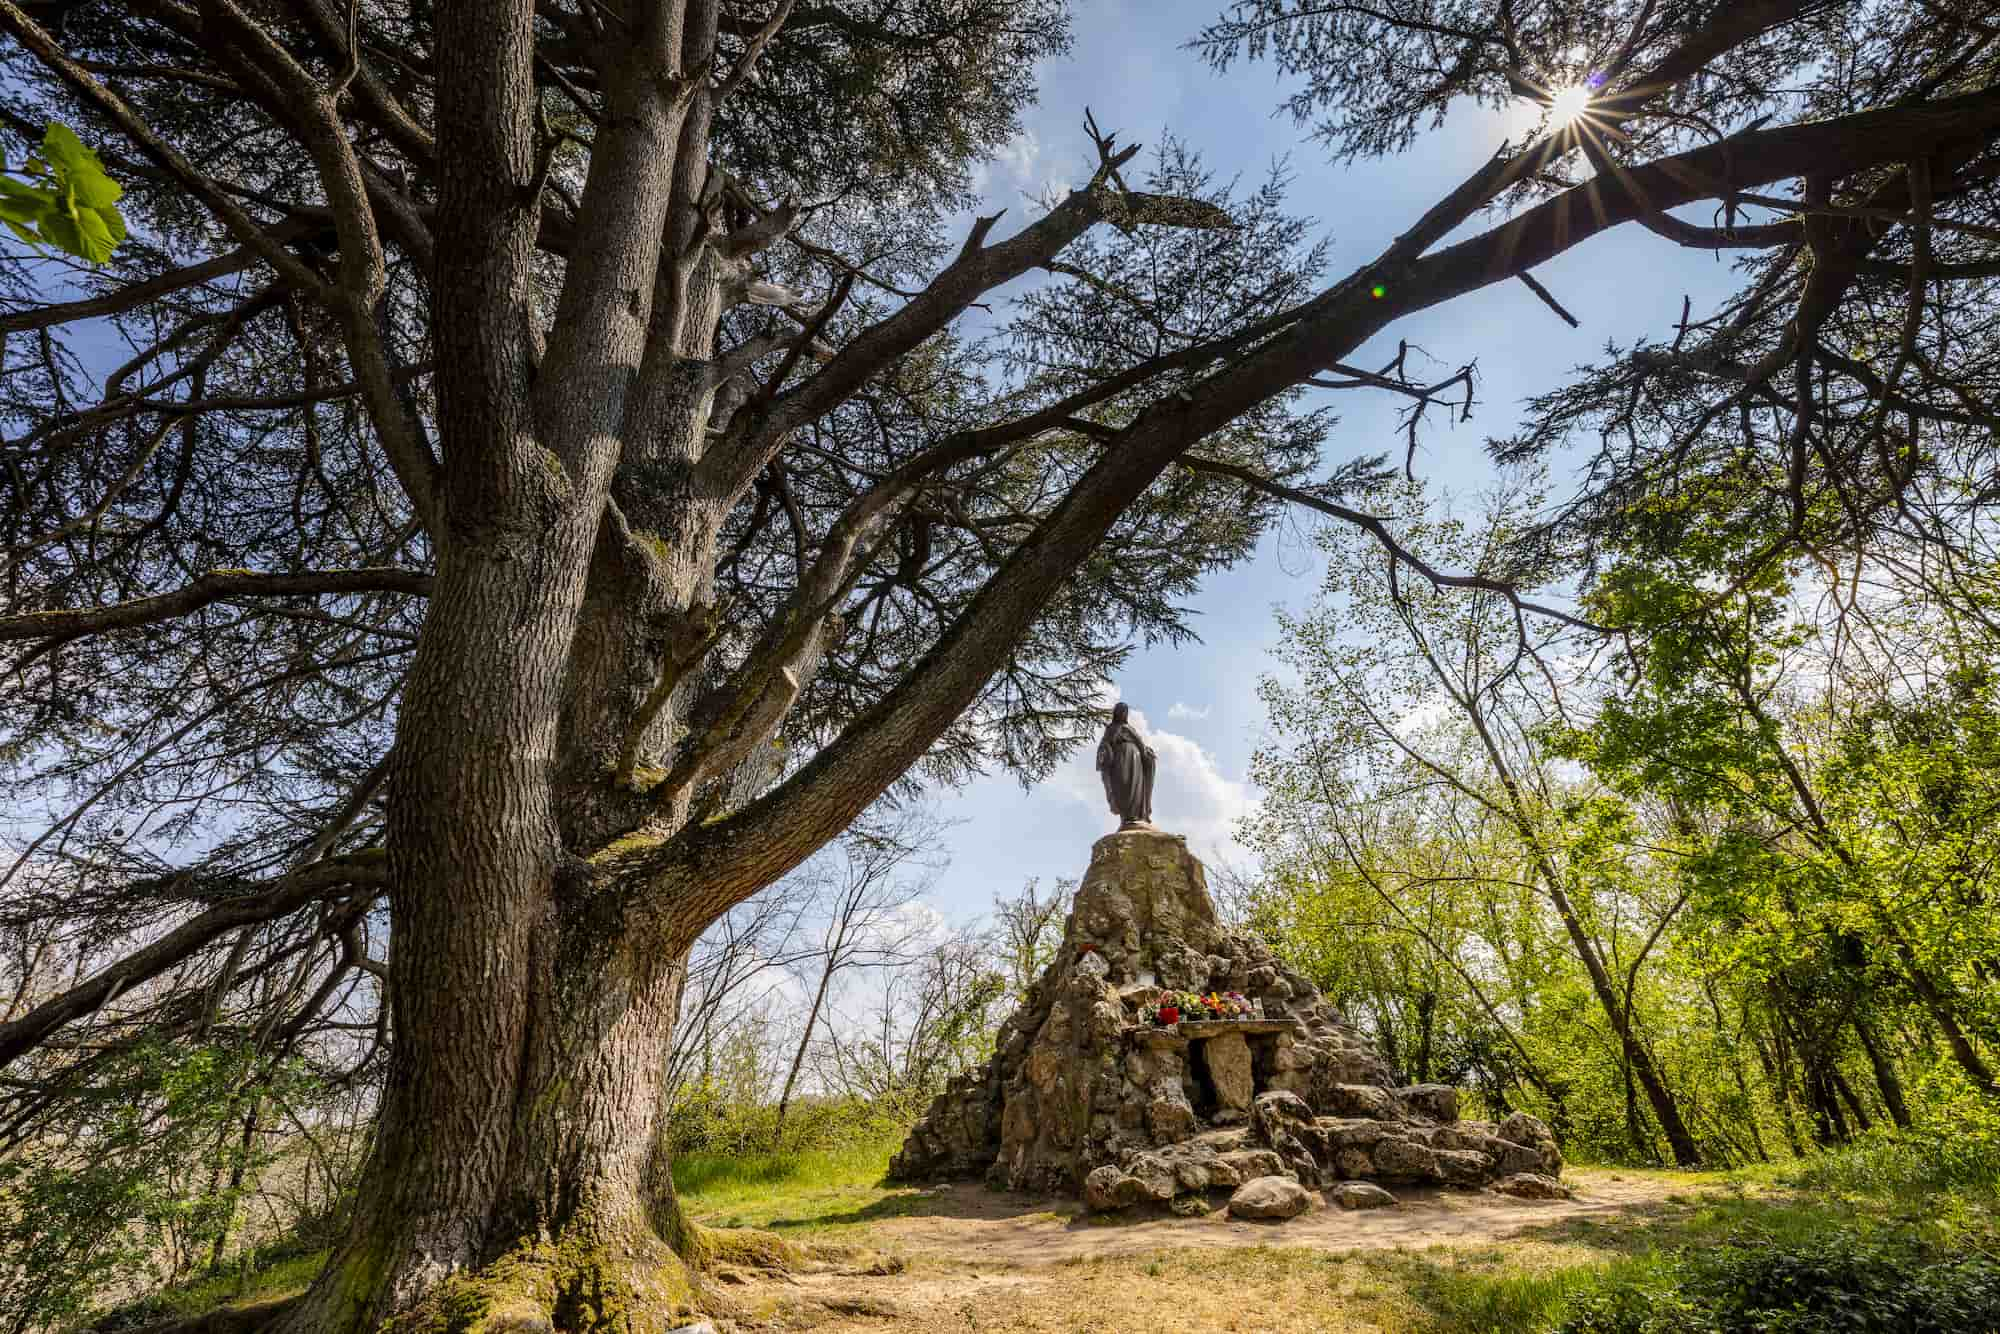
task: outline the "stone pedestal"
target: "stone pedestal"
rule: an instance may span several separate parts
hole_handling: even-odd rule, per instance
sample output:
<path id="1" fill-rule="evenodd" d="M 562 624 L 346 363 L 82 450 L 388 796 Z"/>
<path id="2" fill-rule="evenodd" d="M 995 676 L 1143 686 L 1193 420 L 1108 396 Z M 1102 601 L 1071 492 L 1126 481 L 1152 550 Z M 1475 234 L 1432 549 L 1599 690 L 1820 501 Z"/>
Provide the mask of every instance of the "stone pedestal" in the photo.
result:
<path id="1" fill-rule="evenodd" d="M 1508 1173 L 1559 1171 L 1561 1161 L 1545 1125 L 1519 1114 L 1500 1125 L 1458 1122 L 1455 1091 L 1436 1085 L 1402 1088 L 1380 1056 L 1296 973 L 1286 968 L 1258 938 L 1222 928 L 1206 888 L 1204 869 L 1179 836 L 1130 826 L 1096 842 L 1055 959 L 1003 1027 L 988 1065 L 956 1079 L 920 1119 L 890 1169 L 899 1180 L 925 1180 L 982 1175 L 996 1187 L 1051 1193 L 1081 1193 L 1093 1208 L 1118 1208 L 1284 1174 L 1314 1185 L 1354 1177 L 1478 1184 Z M 1262 1017 L 1153 1026 L 1147 1016 L 1162 992 L 1242 992 Z"/>

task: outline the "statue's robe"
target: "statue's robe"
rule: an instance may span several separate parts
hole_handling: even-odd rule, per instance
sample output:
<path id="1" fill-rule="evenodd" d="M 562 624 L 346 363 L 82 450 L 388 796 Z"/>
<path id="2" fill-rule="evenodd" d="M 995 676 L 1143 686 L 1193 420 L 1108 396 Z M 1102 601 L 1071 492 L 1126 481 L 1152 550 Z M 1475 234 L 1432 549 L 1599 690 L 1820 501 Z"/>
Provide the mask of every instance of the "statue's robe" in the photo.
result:
<path id="1" fill-rule="evenodd" d="M 1152 797 L 1156 765 L 1156 753 L 1141 740 L 1136 730 L 1126 723 L 1108 724 L 1098 747 L 1096 765 L 1102 779 L 1109 808 L 1125 822 L 1150 822 Z"/>

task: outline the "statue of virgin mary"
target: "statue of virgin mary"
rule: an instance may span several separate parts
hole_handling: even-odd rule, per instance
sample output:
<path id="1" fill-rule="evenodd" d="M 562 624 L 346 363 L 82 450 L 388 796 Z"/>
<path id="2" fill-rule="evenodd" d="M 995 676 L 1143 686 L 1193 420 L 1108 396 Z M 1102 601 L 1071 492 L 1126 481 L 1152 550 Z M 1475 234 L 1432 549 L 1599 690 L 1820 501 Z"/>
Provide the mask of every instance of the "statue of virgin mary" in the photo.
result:
<path id="1" fill-rule="evenodd" d="M 1120 816 L 1123 827 L 1150 823 L 1152 796 L 1156 765 L 1156 753 L 1143 740 L 1129 721 L 1129 706 L 1122 702 L 1116 705 L 1097 748 L 1096 767 L 1101 777 L 1110 810 Z"/>

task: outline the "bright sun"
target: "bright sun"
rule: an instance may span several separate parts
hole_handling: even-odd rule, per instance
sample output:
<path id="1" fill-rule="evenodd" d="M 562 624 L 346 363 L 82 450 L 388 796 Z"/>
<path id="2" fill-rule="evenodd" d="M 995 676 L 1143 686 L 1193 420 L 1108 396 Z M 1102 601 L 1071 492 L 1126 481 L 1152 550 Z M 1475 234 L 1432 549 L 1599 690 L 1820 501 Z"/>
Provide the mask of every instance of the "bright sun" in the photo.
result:
<path id="1" fill-rule="evenodd" d="M 1556 92 L 1551 100 L 1549 112 L 1551 123 L 1557 127 L 1569 126 L 1582 116 L 1588 108 L 1593 96 L 1593 90 L 1586 85 L 1579 84 Z"/>

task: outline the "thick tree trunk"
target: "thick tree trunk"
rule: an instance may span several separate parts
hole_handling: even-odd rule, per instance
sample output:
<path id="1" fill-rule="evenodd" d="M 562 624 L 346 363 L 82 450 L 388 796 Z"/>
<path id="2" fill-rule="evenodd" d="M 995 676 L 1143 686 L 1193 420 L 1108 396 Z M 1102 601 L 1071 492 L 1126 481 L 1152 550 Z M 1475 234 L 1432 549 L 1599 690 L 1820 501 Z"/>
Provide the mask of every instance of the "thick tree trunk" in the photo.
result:
<path id="1" fill-rule="evenodd" d="M 633 1332 L 673 1328 L 696 1310 L 692 1265 L 699 1263 L 698 1240 L 680 1214 L 663 1145 L 663 1056 L 675 1016 L 684 961 L 632 945 L 593 957 L 574 931 L 555 930 L 551 948 L 538 953 L 521 1048 L 508 1051 L 467 1042 L 443 1068 L 434 1064 L 424 1095 L 402 1083 L 392 1088 L 349 1237 L 290 1327 L 323 1332 L 372 1331 L 397 1315 L 445 1309 L 511 1316 L 522 1329 L 596 1328 L 583 1316 L 625 1315 Z M 412 1116 L 412 1107 L 455 1104 L 460 1112 L 443 1123 Z M 503 1113 L 483 1125 L 471 1111 L 498 1105 Z M 454 1155 L 453 1146 L 473 1146 L 479 1156 Z M 466 991 L 479 994 L 478 979 L 465 978 Z"/>
<path id="2" fill-rule="evenodd" d="M 348 1236 L 287 1327 L 319 1334 L 373 1331 L 397 1315 L 441 1304 L 519 1317 L 518 1329 L 548 1329 L 549 1312 L 614 1301 L 629 1309 L 631 1331 L 668 1328 L 691 1309 L 691 1277 L 674 1251 L 690 1247 L 660 1145 L 664 1068 L 686 960 L 612 883 L 562 845 L 554 784 L 572 639 L 597 533 L 589 506 L 576 504 L 553 468 L 521 481 L 540 524 L 495 524 L 446 549 L 401 712 L 389 817 L 392 935 L 389 988 L 396 1035 L 379 1127 Z"/>

